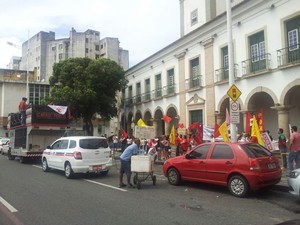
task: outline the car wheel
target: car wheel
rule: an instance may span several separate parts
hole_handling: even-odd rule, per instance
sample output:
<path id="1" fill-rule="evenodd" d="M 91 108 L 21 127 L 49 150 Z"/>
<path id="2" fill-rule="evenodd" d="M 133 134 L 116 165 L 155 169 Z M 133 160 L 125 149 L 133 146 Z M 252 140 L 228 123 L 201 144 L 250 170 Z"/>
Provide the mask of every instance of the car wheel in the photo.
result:
<path id="1" fill-rule="evenodd" d="M 44 172 L 48 172 L 49 170 L 48 164 L 46 159 L 43 159 L 42 164 L 42 168 Z"/>
<path id="2" fill-rule="evenodd" d="M 229 179 L 228 188 L 232 195 L 236 196 L 237 197 L 245 197 L 247 194 L 249 189 L 247 181 L 242 177 L 237 175 L 238 176 L 233 176 Z"/>
<path id="3" fill-rule="evenodd" d="M 26 158 L 21 156 L 19 159 L 19 162 L 23 164 L 24 162 L 25 164 Z"/>
<path id="4" fill-rule="evenodd" d="M 15 158 L 15 157 L 11 155 L 11 150 L 8 150 L 7 156 L 8 160 L 14 160 Z"/>
<path id="5" fill-rule="evenodd" d="M 177 185 L 179 184 L 181 179 L 180 176 L 180 175 L 177 169 L 173 168 L 170 168 L 168 171 L 167 175 L 169 183 L 173 185 Z"/>
<path id="6" fill-rule="evenodd" d="M 74 177 L 74 173 L 72 169 L 71 165 L 68 161 L 65 165 L 65 176 L 69 179 Z"/>

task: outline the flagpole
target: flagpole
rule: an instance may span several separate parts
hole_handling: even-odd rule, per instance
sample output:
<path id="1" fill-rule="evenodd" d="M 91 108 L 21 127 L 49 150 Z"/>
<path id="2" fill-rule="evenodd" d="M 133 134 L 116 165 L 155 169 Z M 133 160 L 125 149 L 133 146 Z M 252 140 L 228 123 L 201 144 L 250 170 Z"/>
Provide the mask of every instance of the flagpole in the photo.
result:
<path id="1" fill-rule="evenodd" d="M 231 7 L 231 0 L 227 0 L 226 4 L 227 12 L 227 26 L 228 42 L 228 46 L 229 70 L 229 87 L 231 87 L 234 83 L 234 69 L 233 50 L 232 29 Z M 231 122 L 230 123 L 230 138 L 231 142 L 235 142 L 237 141 L 236 126 L 236 125 Z M 229 107 L 231 107 L 232 100 L 229 97 Z"/>

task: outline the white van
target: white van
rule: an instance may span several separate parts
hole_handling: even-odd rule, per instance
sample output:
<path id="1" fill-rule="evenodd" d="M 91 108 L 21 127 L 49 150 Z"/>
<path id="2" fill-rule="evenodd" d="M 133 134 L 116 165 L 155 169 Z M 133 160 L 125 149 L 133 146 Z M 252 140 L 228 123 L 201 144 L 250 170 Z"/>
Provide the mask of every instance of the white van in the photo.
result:
<path id="1" fill-rule="evenodd" d="M 45 173 L 51 169 L 56 169 L 64 171 L 67 178 L 72 178 L 77 173 L 100 173 L 106 175 L 112 165 L 112 159 L 111 150 L 108 145 L 106 138 L 102 137 L 90 136 L 76 136 L 72 137 L 66 137 L 60 138 L 54 142 L 43 151 L 42 160 L 42 168 Z"/>

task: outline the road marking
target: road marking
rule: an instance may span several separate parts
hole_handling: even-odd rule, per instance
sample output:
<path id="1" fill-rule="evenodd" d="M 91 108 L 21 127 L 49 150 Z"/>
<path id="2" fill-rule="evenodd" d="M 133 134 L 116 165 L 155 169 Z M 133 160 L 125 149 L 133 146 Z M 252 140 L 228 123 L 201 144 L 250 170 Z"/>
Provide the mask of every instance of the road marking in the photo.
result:
<path id="1" fill-rule="evenodd" d="M 34 167 L 42 169 L 42 167 L 37 165 L 31 165 Z"/>
<path id="2" fill-rule="evenodd" d="M 107 187 L 121 191 L 126 192 L 127 192 L 127 190 L 120 188 L 109 185 L 102 183 L 91 180 L 86 179 L 82 179 L 88 182 L 96 184 L 102 186 Z"/>
<path id="3" fill-rule="evenodd" d="M 1 203 L 9 210 L 13 213 L 16 212 L 18 212 L 18 210 L 16 209 L 5 200 L 0 196 L 0 203 Z"/>
<path id="4" fill-rule="evenodd" d="M 98 185 L 107 187 L 121 191 L 126 192 L 127 192 L 127 190 L 120 188 L 109 185 L 102 183 L 91 180 L 86 179 L 82 179 L 88 182 L 93 183 Z M 37 168 L 42 168 L 41 166 L 35 165 L 31 165 Z"/>

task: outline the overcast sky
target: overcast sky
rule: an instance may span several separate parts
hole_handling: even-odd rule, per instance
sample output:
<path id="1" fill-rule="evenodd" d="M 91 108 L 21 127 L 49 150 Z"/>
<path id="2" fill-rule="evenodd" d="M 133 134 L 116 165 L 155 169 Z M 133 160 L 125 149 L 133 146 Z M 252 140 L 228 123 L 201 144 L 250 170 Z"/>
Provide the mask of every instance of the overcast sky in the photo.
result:
<path id="1" fill-rule="evenodd" d="M 179 0 L 73 0 L 61 0 L 57 1 L 49 0 L 28 0 L 24 1 L 16 0 L 1 0 L 0 15 L 0 68 L 5 68 L 12 56 L 21 56 L 21 50 L 7 44 L 8 41 L 20 46 L 29 38 L 41 31 L 47 32 L 52 31 L 56 33 L 56 39 L 69 37 L 69 33 L 73 26 L 77 32 L 83 32 L 89 29 L 100 31 L 100 38 L 109 37 L 114 37 L 119 38 L 121 48 L 129 51 L 129 59 L 130 67 L 134 65 L 178 39 L 180 35 L 179 8 Z"/>

